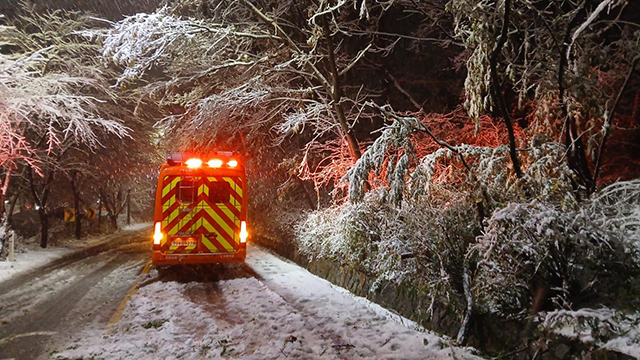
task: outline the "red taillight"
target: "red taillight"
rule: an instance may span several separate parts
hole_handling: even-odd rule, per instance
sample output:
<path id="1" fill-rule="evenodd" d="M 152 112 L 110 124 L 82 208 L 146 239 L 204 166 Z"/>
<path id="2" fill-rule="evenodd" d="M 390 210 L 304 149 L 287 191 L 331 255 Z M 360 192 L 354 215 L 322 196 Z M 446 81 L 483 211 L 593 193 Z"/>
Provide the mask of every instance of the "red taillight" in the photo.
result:
<path id="1" fill-rule="evenodd" d="M 222 167 L 223 163 L 223 161 L 219 159 L 213 159 L 208 162 L 208 165 L 213 168 L 218 168 Z"/>
<path id="2" fill-rule="evenodd" d="M 161 222 L 156 222 L 155 224 L 155 228 L 153 236 L 154 245 L 160 245 L 161 241 L 162 240 L 164 236 L 161 230 Z"/>
<path id="3" fill-rule="evenodd" d="M 194 168 L 192 169 L 200 168 L 202 165 L 202 160 L 196 158 L 192 158 L 188 160 L 187 160 L 185 164 L 186 164 L 188 168 Z"/>
<path id="4" fill-rule="evenodd" d="M 247 226 L 246 221 L 242 221 L 241 224 L 241 229 L 239 235 L 241 244 L 242 243 L 246 243 L 248 237 Z"/>
<path id="5" fill-rule="evenodd" d="M 234 159 L 233 159 L 231 160 L 227 163 L 227 167 L 234 168 L 238 166 L 238 161 Z"/>

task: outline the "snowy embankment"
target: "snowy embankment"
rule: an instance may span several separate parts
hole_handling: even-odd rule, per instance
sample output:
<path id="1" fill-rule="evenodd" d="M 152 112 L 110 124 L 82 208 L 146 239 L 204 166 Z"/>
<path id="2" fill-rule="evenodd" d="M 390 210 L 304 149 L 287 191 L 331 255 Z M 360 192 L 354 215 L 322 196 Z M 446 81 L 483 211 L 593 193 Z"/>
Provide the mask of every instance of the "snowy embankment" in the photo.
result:
<path id="1" fill-rule="evenodd" d="M 622 353 L 640 359 L 640 313 L 630 314 L 625 314 L 609 308 L 593 309 L 586 308 L 574 311 L 560 310 L 544 314 L 541 320 L 544 328 L 556 334 L 602 348 Z"/>
<path id="2" fill-rule="evenodd" d="M 33 243 L 23 244 L 18 248 L 15 254 L 15 262 L 6 261 L 0 261 L 0 283 L 12 277 L 44 266 L 69 254 L 91 247 L 96 246 L 112 241 L 112 234 L 102 234 L 104 235 L 94 236 L 82 240 L 70 239 L 64 240 L 60 242 L 59 246 L 43 249 Z M 147 228 L 151 228 L 152 223 L 137 223 L 123 228 L 122 231 L 138 231 Z"/>
<path id="3" fill-rule="evenodd" d="M 129 225 L 123 227 L 122 230 L 127 231 L 136 231 L 141 230 L 147 228 L 151 228 L 153 224 L 152 222 L 144 222 L 140 223 L 137 223 Z"/>
<path id="4" fill-rule="evenodd" d="M 15 253 L 15 262 L 9 262 L 8 260 L 0 261 L 0 283 L 14 276 L 34 269 L 45 265 L 53 261 L 73 252 L 73 250 L 69 248 L 49 248 L 47 249 L 36 249 L 21 253 Z"/>
<path id="5" fill-rule="evenodd" d="M 247 277 L 203 283 L 154 282 L 142 287 L 130 300 L 121 319 L 109 334 L 101 330 L 87 330 L 74 344 L 61 344 L 59 348 L 69 348 L 56 355 L 62 358 L 89 357 L 99 359 L 158 359 L 240 358 L 245 359 L 279 359 L 290 358 L 313 359 L 360 359 L 364 358 L 387 359 L 475 359 L 469 350 L 449 346 L 450 341 L 425 331 L 415 324 L 361 298 L 357 297 L 298 267 L 258 248 L 252 247 L 247 260 Z M 152 278 L 157 275 L 154 270 L 148 276 Z"/>

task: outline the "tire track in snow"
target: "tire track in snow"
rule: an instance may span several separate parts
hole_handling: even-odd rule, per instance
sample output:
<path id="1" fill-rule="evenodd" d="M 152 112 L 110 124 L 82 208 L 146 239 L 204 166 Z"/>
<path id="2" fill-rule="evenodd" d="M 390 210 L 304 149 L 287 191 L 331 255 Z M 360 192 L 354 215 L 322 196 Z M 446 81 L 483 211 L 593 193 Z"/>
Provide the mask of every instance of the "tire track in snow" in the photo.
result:
<path id="1" fill-rule="evenodd" d="M 139 263 L 142 258 L 148 258 L 148 253 L 139 246 L 126 246 L 122 249 L 114 249 L 91 257 L 69 262 L 66 267 L 55 265 L 52 273 L 30 279 L 21 287 L 16 287 L 0 299 L 2 306 L 0 313 L 3 319 L 7 319 L 12 311 L 13 321 L 5 321 L 0 329 L 0 338 L 3 343 L 0 347 L 0 358 L 35 359 L 45 348 L 45 341 L 54 333 L 71 334 L 78 330 L 78 324 L 88 320 L 80 315 L 69 316 L 76 307 L 81 306 L 99 308 L 106 305 L 100 297 L 84 298 L 93 288 L 100 284 L 113 272 L 132 263 Z M 52 291 L 43 293 L 44 288 Z M 109 293 L 103 292 L 102 298 Z M 122 286 L 114 283 L 112 285 Z"/>

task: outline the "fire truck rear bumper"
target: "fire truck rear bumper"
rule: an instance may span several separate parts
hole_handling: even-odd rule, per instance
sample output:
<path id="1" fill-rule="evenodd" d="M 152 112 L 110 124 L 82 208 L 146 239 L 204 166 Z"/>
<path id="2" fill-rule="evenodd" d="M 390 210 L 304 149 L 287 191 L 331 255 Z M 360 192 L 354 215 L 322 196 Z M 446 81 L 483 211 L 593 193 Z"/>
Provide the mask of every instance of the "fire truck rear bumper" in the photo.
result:
<path id="1" fill-rule="evenodd" d="M 244 262 L 246 257 L 246 249 L 239 249 L 239 251 L 227 253 L 208 253 L 186 254 L 165 254 L 158 250 L 154 250 L 152 254 L 152 261 L 154 265 L 170 265 L 193 264 L 220 263 L 227 262 Z"/>

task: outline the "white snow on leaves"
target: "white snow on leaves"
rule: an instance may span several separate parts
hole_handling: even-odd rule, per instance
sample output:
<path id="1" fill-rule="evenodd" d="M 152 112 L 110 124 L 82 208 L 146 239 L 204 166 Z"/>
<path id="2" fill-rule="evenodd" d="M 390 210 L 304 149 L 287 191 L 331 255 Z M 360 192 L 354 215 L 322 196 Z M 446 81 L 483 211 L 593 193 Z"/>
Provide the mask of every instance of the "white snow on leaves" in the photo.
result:
<path id="1" fill-rule="evenodd" d="M 240 358 L 245 359 L 281 359 L 288 358 L 311 359 L 333 359 L 392 358 L 415 359 L 474 358 L 466 349 L 453 348 L 443 345 L 448 341 L 421 330 L 418 326 L 327 282 L 294 265 L 256 248 L 251 248 L 246 264 L 260 276 L 207 283 L 156 282 L 142 287 L 129 303 L 120 321 L 111 334 L 107 335 L 100 331 L 88 331 L 76 345 L 58 355 L 66 358 L 88 357 L 116 359 L 121 358 L 158 359 Z"/>
<path id="2" fill-rule="evenodd" d="M 557 334 L 586 343 L 594 344 L 599 347 L 620 352 L 640 359 L 640 313 L 626 314 L 609 308 L 593 309 L 584 308 L 576 311 L 558 310 L 541 315 L 543 320 L 542 327 Z"/>

